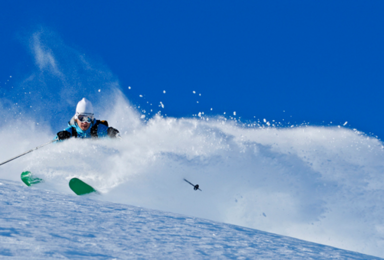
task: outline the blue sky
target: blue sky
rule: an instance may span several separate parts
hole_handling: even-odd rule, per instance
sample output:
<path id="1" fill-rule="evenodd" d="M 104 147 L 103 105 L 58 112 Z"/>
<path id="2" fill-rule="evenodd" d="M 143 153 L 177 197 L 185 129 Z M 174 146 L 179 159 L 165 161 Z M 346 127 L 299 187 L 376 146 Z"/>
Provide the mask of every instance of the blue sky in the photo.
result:
<path id="1" fill-rule="evenodd" d="M 0 88 L 8 88 L 4 83 L 11 76 L 22 81 L 35 64 L 28 48 L 28 37 L 41 28 L 54 33 L 67 45 L 103 64 L 118 78 L 123 91 L 134 104 L 145 105 L 146 101 L 157 104 L 161 101 L 165 104 L 163 113 L 175 117 L 187 117 L 202 111 L 208 114 L 219 115 L 236 113 L 242 120 L 265 119 L 299 124 L 306 122 L 316 125 L 341 125 L 348 121 L 347 126 L 383 137 L 382 105 L 384 60 L 384 15 L 384 2 L 380 1 L 175 1 L 117 1 L 110 3 L 103 1 L 60 2 L 44 1 L 1 1 L 0 6 L 1 41 Z"/>

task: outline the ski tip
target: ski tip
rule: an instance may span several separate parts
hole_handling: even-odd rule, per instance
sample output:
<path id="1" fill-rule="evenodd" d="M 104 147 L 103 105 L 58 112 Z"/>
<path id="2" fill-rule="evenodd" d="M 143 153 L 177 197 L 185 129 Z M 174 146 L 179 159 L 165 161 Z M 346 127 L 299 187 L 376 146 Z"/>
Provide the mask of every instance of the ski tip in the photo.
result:
<path id="1" fill-rule="evenodd" d="M 39 183 L 44 182 L 43 179 L 32 176 L 34 175 L 29 171 L 25 171 L 21 173 L 21 179 L 25 185 L 26 184 L 27 186 L 31 186 Z"/>
<path id="2" fill-rule="evenodd" d="M 77 178 L 72 178 L 69 182 L 69 186 L 74 193 L 80 196 L 92 193 L 99 193 L 93 187 L 88 184 Z"/>

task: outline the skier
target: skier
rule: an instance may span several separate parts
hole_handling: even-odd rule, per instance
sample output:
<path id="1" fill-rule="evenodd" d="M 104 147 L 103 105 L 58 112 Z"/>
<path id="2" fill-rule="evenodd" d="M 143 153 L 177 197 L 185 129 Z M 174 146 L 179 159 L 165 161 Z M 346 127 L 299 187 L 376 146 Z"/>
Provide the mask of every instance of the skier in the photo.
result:
<path id="1" fill-rule="evenodd" d="M 78 102 L 76 109 L 76 113 L 68 123 L 68 127 L 62 131 L 58 132 L 55 138 L 56 140 L 60 141 L 68 139 L 72 137 L 79 138 L 90 138 L 109 137 L 114 138 L 120 134 L 118 130 L 112 127 L 109 127 L 107 121 L 102 121 L 94 119 L 93 107 L 91 102 L 84 97 L 82 100 Z"/>

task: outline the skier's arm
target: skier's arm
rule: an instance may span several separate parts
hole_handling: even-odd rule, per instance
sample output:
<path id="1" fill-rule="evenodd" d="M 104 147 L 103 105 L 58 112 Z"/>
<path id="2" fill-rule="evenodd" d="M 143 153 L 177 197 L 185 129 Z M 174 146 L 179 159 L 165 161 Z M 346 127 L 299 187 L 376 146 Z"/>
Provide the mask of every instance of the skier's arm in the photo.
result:
<path id="1" fill-rule="evenodd" d="M 65 130 L 58 132 L 57 135 L 57 139 L 59 140 L 63 140 L 71 138 L 71 133 Z"/>
<path id="2" fill-rule="evenodd" d="M 105 137 L 114 138 L 118 136 L 119 132 L 118 130 L 112 127 L 109 127 L 103 124 L 99 124 L 98 129 L 98 137 L 100 138 Z"/>
<path id="3" fill-rule="evenodd" d="M 112 138 L 116 138 L 118 136 L 119 132 L 118 130 L 112 127 L 109 127 L 107 130 L 108 136 Z"/>
<path id="4" fill-rule="evenodd" d="M 55 135 L 55 140 L 60 141 L 62 141 L 68 139 L 72 137 L 72 131 L 71 127 L 69 127 L 67 128 L 62 131 L 58 132 L 56 136 Z"/>

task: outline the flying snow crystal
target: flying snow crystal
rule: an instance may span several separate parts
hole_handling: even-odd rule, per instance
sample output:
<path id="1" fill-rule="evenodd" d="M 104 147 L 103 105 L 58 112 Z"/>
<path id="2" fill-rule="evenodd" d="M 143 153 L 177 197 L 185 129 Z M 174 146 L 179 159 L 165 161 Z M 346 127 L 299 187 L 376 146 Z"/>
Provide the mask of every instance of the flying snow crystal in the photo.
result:
<path id="1" fill-rule="evenodd" d="M 347 125 L 348 122 L 346 121 L 343 125 L 343 126 Z"/>
<path id="2" fill-rule="evenodd" d="M 213 109 L 214 108 L 209 109 L 212 111 Z"/>
<path id="3" fill-rule="evenodd" d="M 160 103 L 159 107 L 160 107 L 164 108 L 164 104 L 160 101 Z"/>
<path id="4" fill-rule="evenodd" d="M 164 89 L 163 93 L 165 94 L 166 92 Z"/>
<path id="5" fill-rule="evenodd" d="M 140 95 L 138 96 L 142 98 L 143 96 L 144 95 Z"/>
<path id="6" fill-rule="evenodd" d="M 233 115 L 236 116 L 236 111 L 235 112 L 234 110 Z"/>
<path id="7" fill-rule="evenodd" d="M 198 95 L 201 96 L 201 93 Z"/>
<path id="8" fill-rule="evenodd" d="M 131 86 L 128 86 L 128 89 L 131 89 Z"/>
<path id="9" fill-rule="evenodd" d="M 145 117 L 145 115 L 141 115 L 141 119 L 144 119 Z"/>
<path id="10" fill-rule="evenodd" d="M 101 92 L 101 89 L 99 89 L 98 92 Z"/>
<path id="11" fill-rule="evenodd" d="M 199 101 L 196 102 L 199 103 Z"/>
<path id="12" fill-rule="evenodd" d="M 12 76 L 9 77 L 12 78 Z"/>
<path id="13" fill-rule="evenodd" d="M 226 112 L 222 113 L 225 114 L 226 114 Z"/>
<path id="14" fill-rule="evenodd" d="M 268 121 L 265 119 L 263 119 L 264 123 L 266 123 Z"/>
<path id="15" fill-rule="evenodd" d="M 193 91 L 193 94 L 196 94 L 196 91 Z"/>

